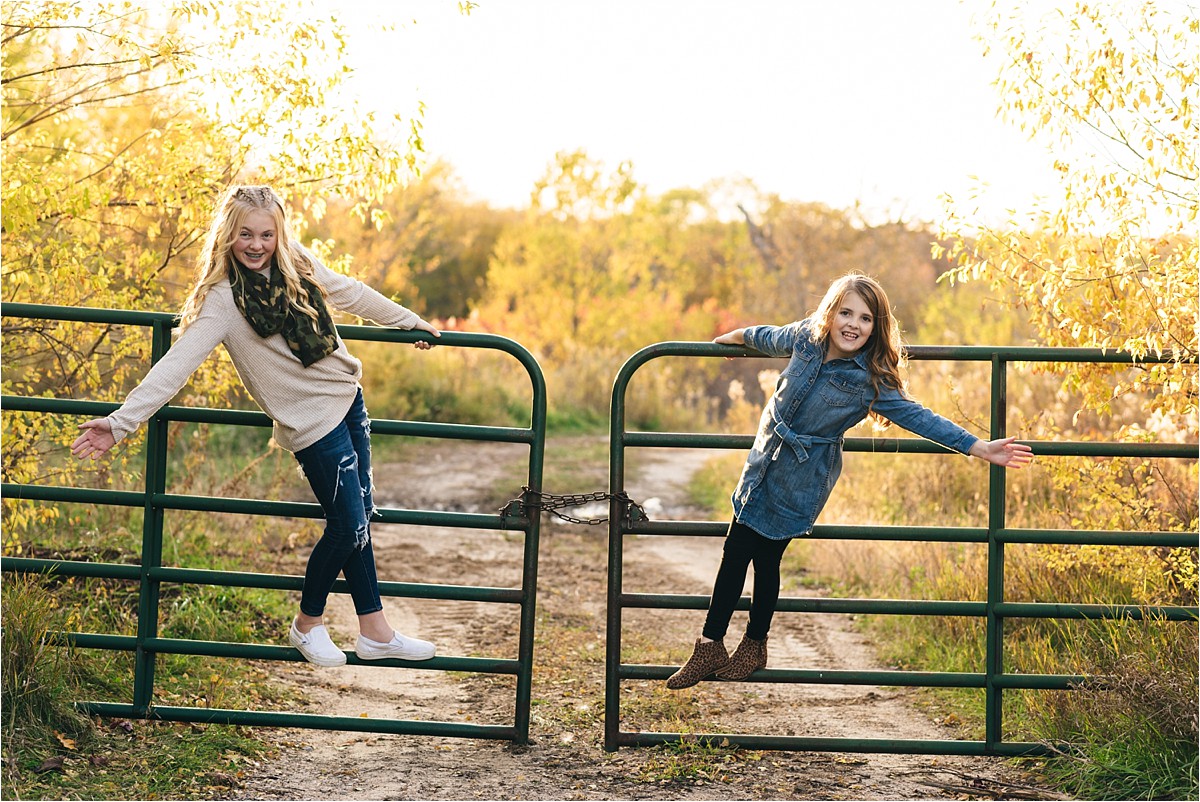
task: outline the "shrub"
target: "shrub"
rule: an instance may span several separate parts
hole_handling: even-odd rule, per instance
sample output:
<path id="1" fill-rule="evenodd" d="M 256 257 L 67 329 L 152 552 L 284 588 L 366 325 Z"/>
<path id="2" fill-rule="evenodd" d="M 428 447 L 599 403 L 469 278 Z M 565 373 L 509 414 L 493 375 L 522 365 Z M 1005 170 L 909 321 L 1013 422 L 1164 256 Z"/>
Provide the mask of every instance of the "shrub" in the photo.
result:
<path id="1" fill-rule="evenodd" d="M 1098 689 L 1043 695 L 1028 702 L 1033 725 L 1047 742 L 1070 741 L 1072 749 L 1049 762 L 1047 769 L 1060 785 L 1081 799 L 1198 799 L 1198 698 L 1196 678 L 1198 669 L 1196 627 L 1191 623 L 1148 621 L 1090 621 L 1086 637 L 1063 638 L 1065 644 L 1074 644 L 1071 655 L 1079 673 L 1103 678 Z"/>
<path id="2" fill-rule="evenodd" d="M 55 738 L 77 739 L 90 734 L 90 720 L 75 710 L 72 704 L 77 697 L 83 672 L 72 648 L 48 643 L 47 634 L 61 628 L 62 614 L 40 576 L 12 575 L 5 579 L 1 592 L 4 616 L 2 647 L 2 714 L 6 770 L 17 767 L 21 753 L 45 750 L 46 745 L 56 747 Z"/>

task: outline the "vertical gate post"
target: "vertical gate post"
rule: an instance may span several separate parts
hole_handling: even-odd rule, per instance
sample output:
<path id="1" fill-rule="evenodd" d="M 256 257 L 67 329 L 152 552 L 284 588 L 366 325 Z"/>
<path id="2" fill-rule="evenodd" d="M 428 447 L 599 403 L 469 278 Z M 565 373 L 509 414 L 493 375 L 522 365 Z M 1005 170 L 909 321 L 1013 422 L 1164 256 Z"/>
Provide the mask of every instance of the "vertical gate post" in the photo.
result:
<path id="1" fill-rule="evenodd" d="M 605 717 L 604 749 L 610 753 L 619 749 L 620 717 L 620 681 L 622 616 L 621 609 L 624 526 L 624 512 L 617 497 L 624 492 L 625 389 L 631 372 L 628 361 L 619 372 L 614 382 L 610 414 L 610 466 L 609 491 L 613 496 L 610 500 L 606 639 L 605 685 Z"/>
<path id="2" fill-rule="evenodd" d="M 536 596 L 540 531 L 540 510 L 532 514 L 528 512 L 524 538 L 522 595 L 518 652 L 519 671 L 517 676 L 514 725 L 517 735 L 513 742 L 526 745 L 529 741 L 529 736 L 536 616 Z M 531 426 L 533 439 L 530 445 L 530 457 L 528 469 L 528 488 L 538 492 L 542 491 L 547 404 L 545 380 L 536 362 L 531 356 L 513 351 L 512 355 L 518 358 L 527 368 L 533 387 Z"/>
<path id="3" fill-rule="evenodd" d="M 997 682 L 1003 671 L 1004 618 L 997 613 L 997 606 L 1004 602 L 1005 552 L 1004 543 L 998 539 L 998 532 L 1005 527 L 1005 497 L 1006 483 L 1005 468 L 989 464 L 988 563 L 988 578 L 986 607 L 985 708 L 985 749 L 990 752 L 1003 742 L 1003 690 Z M 1007 404 L 1006 362 L 998 355 L 994 355 L 991 362 L 991 423 L 990 440 L 1006 436 Z"/>
<path id="4" fill-rule="evenodd" d="M 155 500 L 155 495 L 165 493 L 168 433 L 168 422 L 156 413 L 147 424 L 145 487 L 137 633 L 136 640 L 133 705 L 138 714 L 147 715 L 152 703 L 156 653 L 146 649 L 146 642 L 158 637 L 158 624 L 160 581 L 151 577 L 152 571 L 161 567 L 164 509 Z M 151 363 L 155 363 L 164 356 L 170 345 L 171 325 L 164 321 L 155 321 L 152 326 Z"/>

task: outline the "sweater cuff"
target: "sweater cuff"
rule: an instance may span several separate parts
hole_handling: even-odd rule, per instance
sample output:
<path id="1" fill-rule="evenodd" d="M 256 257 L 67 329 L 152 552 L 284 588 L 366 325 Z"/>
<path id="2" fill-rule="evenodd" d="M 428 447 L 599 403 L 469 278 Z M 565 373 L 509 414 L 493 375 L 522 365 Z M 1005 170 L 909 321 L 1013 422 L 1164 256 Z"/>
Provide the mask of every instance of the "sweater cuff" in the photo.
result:
<path id="1" fill-rule="evenodd" d="M 406 314 L 402 316 L 397 322 L 392 325 L 398 328 L 409 330 L 415 328 L 418 323 L 422 322 L 422 318 L 414 312 L 406 308 L 402 307 Z"/>
<path id="2" fill-rule="evenodd" d="M 118 424 L 111 414 L 104 419 L 109 423 L 111 433 L 114 439 L 114 445 L 125 439 L 134 430 L 128 430 Z"/>

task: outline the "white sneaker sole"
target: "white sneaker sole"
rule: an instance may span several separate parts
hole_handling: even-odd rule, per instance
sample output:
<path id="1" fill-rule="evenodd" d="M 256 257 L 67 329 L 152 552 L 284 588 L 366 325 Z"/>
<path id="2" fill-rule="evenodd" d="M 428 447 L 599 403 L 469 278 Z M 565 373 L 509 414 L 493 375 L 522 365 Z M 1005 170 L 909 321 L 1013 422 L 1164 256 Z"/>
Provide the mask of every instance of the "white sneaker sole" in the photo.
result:
<path id="1" fill-rule="evenodd" d="M 408 652 L 400 650 L 383 650 L 367 652 L 361 651 L 357 647 L 354 652 L 360 659 L 365 660 L 397 659 L 416 662 L 431 659 L 436 655 L 436 650 L 416 652 Z"/>
<path id="2" fill-rule="evenodd" d="M 308 653 L 302 647 L 293 645 L 309 663 L 322 667 L 337 667 L 344 666 L 347 661 L 343 653 L 340 658 L 332 657 L 324 657 Z"/>
<path id="3" fill-rule="evenodd" d="M 327 656 L 318 655 L 309 651 L 289 633 L 289 644 L 298 651 L 305 659 L 309 663 L 322 667 L 337 667 L 344 666 L 347 661 L 345 653 L 340 651 L 335 655 L 331 654 Z"/>

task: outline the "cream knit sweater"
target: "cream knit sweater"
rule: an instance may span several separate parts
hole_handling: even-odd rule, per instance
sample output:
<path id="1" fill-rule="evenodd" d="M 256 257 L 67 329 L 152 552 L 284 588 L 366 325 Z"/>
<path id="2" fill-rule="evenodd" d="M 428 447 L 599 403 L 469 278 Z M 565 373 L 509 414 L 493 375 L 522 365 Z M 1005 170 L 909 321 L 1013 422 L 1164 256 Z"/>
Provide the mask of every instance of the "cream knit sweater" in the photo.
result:
<path id="1" fill-rule="evenodd" d="M 227 279 L 209 289 L 198 315 L 118 409 L 107 417 L 117 442 L 133 432 L 176 395 L 219 343 L 224 345 L 248 393 L 274 422 L 274 439 L 281 446 L 293 453 L 315 443 L 341 421 L 355 399 L 362 373 L 361 361 L 352 356 L 339 336 L 336 351 L 305 369 L 279 333 L 265 338 L 256 333 L 237 308 Z M 308 254 L 314 263 L 316 279 L 324 287 L 328 306 L 384 325 L 411 330 L 422 318 L 355 279 L 333 272 Z"/>

